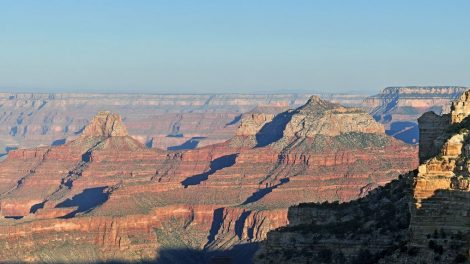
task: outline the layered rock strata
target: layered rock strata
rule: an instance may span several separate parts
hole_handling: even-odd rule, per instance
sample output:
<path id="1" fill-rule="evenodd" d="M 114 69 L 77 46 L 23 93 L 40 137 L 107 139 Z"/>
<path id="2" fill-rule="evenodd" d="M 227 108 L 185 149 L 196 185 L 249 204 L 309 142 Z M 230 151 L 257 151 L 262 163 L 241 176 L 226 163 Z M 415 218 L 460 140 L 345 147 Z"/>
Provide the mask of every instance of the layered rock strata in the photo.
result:
<path id="1" fill-rule="evenodd" d="M 291 108 L 299 106 L 308 99 L 309 94 L 260 94 L 256 95 L 244 94 L 217 94 L 199 95 L 184 94 L 176 95 L 166 94 L 162 95 L 150 94 L 101 94 L 59 93 L 51 94 L 29 93 L 0 93 L 0 154 L 4 154 L 13 149 L 35 147 L 41 145 L 60 145 L 75 138 L 82 130 L 96 112 L 105 110 L 120 113 L 131 135 L 142 143 L 161 149 L 189 149 L 223 142 L 231 138 L 238 125 L 242 114 L 261 106 L 270 106 L 273 110 L 272 114 L 280 112 L 285 108 Z M 359 105 L 364 97 L 360 95 L 334 94 L 323 94 L 330 99 L 348 105 Z"/>
<path id="2" fill-rule="evenodd" d="M 419 119 L 420 129 L 420 158 L 422 162 L 418 169 L 403 176 L 398 180 L 372 191 L 362 199 L 342 204 L 305 204 L 290 208 L 288 216 L 289 225 L 268 233 L 268 238 L 257 255 L 256 263 L 402 263 L 468 263 L 469 258 L 470 238 L 470 208 L 467 204 L 470 200 L 470 143 L 469 136 L 470 122 L 469 115 L 470 91 L 467 91 L 456 101 L 451 104 L 451 112 L 442 116 L 427 112 Z"/>
<path id="3" fill-rule="evenodd" d="M 416 145 L 419 141 L 419 136 L 418 125 L 416 121 L 424 112 L 432 111 L 437 115 L 451 112 L 450 111 L 451 102 L 459 97 L 468 88 L 464 87 L 450 86 L 430 86 L 418 87 L 387 87 L 380 94 L 368 97 L 364 101 L 364 107 L 368 108 L 370 113 L 376 120 L 385 125 L 387 134 L 391 135 L 408 143 Z"/>
<path id="4" fill-rule="evenodd" d="M 236 136 L 228 141 L 192 150 L 168 151 L 148 148 L 127 134 L 121 118 L 109 112 L 100 112 L 78 138 L 61 146 L 13 150 L 0 165 L 0 214 L 5 218 L 0 221 L 0 254 L 2 261 L 68 262 L 125 261 L 149 261 L 157 259 L 171 263 L 202 263 L 221 256 L 232 258 L 233 262 L 247 262 L 256 248 L 269 231 L 287 224 L 287 207 L 303 202 L 346 201 L 364 196 L 371 190 L 390 181 L 400 173 L 416 166 L 416 149 L 383 134 L 383 127 L 364 112 L 312 97 L 304 106 L 273 116 L 252 113 L 242 121 Z"/>

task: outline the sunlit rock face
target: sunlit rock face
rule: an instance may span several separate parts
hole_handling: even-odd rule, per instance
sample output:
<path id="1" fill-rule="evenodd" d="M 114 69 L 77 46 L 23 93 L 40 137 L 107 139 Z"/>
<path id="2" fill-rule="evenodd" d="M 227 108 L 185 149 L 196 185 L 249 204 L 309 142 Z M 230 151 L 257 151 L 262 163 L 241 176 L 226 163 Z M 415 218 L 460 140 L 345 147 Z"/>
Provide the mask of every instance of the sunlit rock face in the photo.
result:
<path id="1" fill-rule="evenodd" d="M 470 221 L 465 212 L 463 215 L 461 210 L 466 210 L 466 201 L 470 198 L 469 179 L 470 164 L 469 160 L 470 152 L 470 144 L 468 139 L 470 124 L 468 117 L 470 114 L 470 110 L 467 106 L 470 102 L 470 91 L 463 93 L 459 100 L 452 103 L 452 109 L 450 115 L 439 117 L 448 123 L 435 128 L 435 130 L 440 131 L 445 127 L 445 131 L 438 136 L 428 139 L 433 142 L 428 144 L 433 146 L 432 152 L 437 152 L 438 154 L 426 160 L 420 165 L 418 175 L 416 179 L 414 194 L 416 211 L 412 211 L 413 213 L 412 229 L 414 238 L 418 240 L 425 240 L 428 233 L 432 233 L 437 227 L 443 228 L 449 232 L 454 233 L 461 232 L 465 233 L 469 232 L 467 223 Z M 455 207 L 461 209 L 455 212 L 450 209 Z M 425 119 L 420 121 L 426 126 Z"/>
<path id="2" fill-rule="evenodd" d="M 117 114 L 115 114 L 108 112 L 99 112 L 85 128 L 81 135 L 84 137 L 103 137 L 107 138 L 108 137 L 119 136 L 123 137 L 124 136 L 128 136 L 127 128 L 123 125 L 121 117 Z"/>
<path id="3" fill-rule="evenodd" d="M 371 115 L 379 122 L 384 124 L 387 134 L 393 136 L 410 144 L 418 144 L 420 135 L 416 121 L 423 113 L 432 111 L 438 115 L 450 112 L 451 104 L 452 101 L 458 99 L 461 94 L 468 89 L 467 87 L 445 86 L 426 86 L 422 87 L 414 86 L 412 87 L 387 87 L 380 94 L 368 97 L 364 101 L 364 107 L 368 108 Z"/>
<path id="4" fill-rule="evenodd" d="M 303 204 L 289 208 L 287 226 L 268 233 L 267 238 L 255 258 L 256 263 L 319 263 L 467 263 L 469 258 L 470 224 L 470 142 L 469 137 L 470 91 L 466 91 L 451 106 L 451 113 L 437 116 L 434 112 L 425 113 L 419 118 L 420 134 L 420 148 L 419 155 L 421 162 L 418 169 L 403 175 L 398 179 L 368 193 L 365 197 L 346 203 Z"/>
<path id="5" fill-rule="evenodd" d="M 219 255 L 227 256 L 237 263 L 246 263 L 270 230 L 287 225 L 288 207 L 304 202 L 345 201 L 365 196 L 371 190 L 386 183 L 417 165 L 417 149 L 384 134 L 382 125 L 378 124 L 365 112 L 325 101 L 317 97 L 311 97 L 305 105 L 273 115 L 254 112 L 242 116 L 236 135 L 225 142 L 189 150 L 163 150 L 147 147 L 127 133 L 119 115 L 109 112 L 99 112 L 77 138 L 59 146 L 12 150 L 6 160 L 0 163 L 0 213 L 4 218 L 0 220 L 0 260 L 13 262 L 24 261 L 47 262 L 147 261 L 159 260 L 169 262 L 194 263 L 208 262 Z"/>

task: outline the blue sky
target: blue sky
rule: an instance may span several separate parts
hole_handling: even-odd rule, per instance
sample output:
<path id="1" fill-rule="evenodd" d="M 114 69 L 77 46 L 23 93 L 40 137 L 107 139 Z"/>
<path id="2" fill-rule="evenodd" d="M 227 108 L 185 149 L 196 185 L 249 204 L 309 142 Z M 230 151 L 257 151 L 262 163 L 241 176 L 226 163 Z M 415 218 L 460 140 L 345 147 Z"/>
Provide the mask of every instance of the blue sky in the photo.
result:
<path id="1" fill-rule="evenodd" d="M 82 0 L 8 1 L 0 0 L 0 91 L 80 92 L 94 91 L 103 92 L 203 93 L 220 92 L 271 92 L 290 91 L 375 93 L 386 86 L 405 85 L 470 85 L 470 1 L 397 0 L 391 1 L 287 0 L 283 1 L 267 0 L 157 1 Z"/>

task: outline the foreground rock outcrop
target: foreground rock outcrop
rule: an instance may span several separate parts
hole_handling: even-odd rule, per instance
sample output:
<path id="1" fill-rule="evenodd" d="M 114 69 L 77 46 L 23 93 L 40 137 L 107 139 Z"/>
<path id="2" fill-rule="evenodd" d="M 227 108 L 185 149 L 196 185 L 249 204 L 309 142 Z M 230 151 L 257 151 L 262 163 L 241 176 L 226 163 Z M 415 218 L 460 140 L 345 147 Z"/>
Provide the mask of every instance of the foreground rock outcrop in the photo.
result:
<path id="1" fill-rule="evenodd" d="M 467 91 L 456 101 L 451 104 L 451 113 L 439 116 L 432 112 L 426 113 L 419 119 L 420 131 L 420 148 L 419 153 L 421 164 L 418 169 L 403 175 L 399 179 L 372 191 L 364 198 L 346 203 L 302 204 L 290 208 L 288 213 L 289 225 L 268 233 L 268 238 L 257 255 L 256 263 L 417 263 L 468 263 L 470 244 L 470 217 L 469 213 L 470 189 L 470 142 L 469 137 L 470 121 L 470 91 Z"/>
<path id="2" fill-rule="evenodd" d="M 192 150 L 170 151 L 149 148 L 128 134 L 119 116 L 109 112 L 100 112 L 76 139 L 60 146 L 13 150 L 0 165 L 0 246 L 0 260 L 13 262 L 24 261 L 38 262 L 159 261 L 163 263 L 202 263 L 224 256 L 237 263 L 249 262 L 260 241 L 264 240 L 269 231 L 288 224 L 287 211 L 290 206 L 304 202 L 347 201 L 365 196 L 369 191 L 388 182 L 417 165 L 417 150 L 384 134 L 383 126 L 374 121 L 367 113 L 355 108 L 347 108 L 312 96 L 304 106 L 275 115 L 267 115 L 256 111 L 246 116 L 240 124 L 235 137 L 225 142 Z"/>

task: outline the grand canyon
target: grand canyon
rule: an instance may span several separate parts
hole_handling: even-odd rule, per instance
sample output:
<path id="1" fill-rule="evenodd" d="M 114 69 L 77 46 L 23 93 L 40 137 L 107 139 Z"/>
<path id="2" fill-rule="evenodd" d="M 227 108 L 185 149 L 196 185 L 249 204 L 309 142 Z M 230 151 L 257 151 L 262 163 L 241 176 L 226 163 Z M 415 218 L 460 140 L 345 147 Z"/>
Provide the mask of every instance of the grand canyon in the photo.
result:
<path id="1" fill-rule="evenodd" d="M 470 96 L 469 1 L 315 1 L 309 0 L 287 1 L 180 1 L 42 1 L 0 1 L 0 264 L 116 263 L 209 264 L 470 264 Z"/>
<path id="2" fill-rule="evenodd" d="M 369 192 L 365 197 L 345 203 L 303 203 L 289 208 L 288 216 L 289 224 L 268 233 L 267 237 L 256 257 L 256 263 L 308 263 L 312 261 L 316 263 L 467 263 L 469 248 L 469 218 L 468 214 L 469 188 L 468 138 L 470 109 L 470 91 L 465 91 L 450 107 L 450 113 L 441 115 L 430 112 L 425 113 L 418 119 L 420 136 L 419 149 L 420 166 L 381 187 Z"/>
<path id="3" fill-rule="evenodd" d="M 164 263 L 200 263 L 226 256 L 237 262 L 249 261 L 269 231 L 288 224 L 288 208 L 301 202 L 348 201 L 365 196 L 369 191 L 394 179 L 399 175 L 418 166 L 417 148 L 385 134 L 385 128 L 360 108 L 347 108 L 312 95 L 304 105 L 275 114 L 259 107 L 243 114 L 232 137 L 223 142 L 187 150 L 166 150 L 147 146 L 136 137 L 131 137 L 119 114 L 105 111 L 98 113 L 75 137 L 60 145 L 11 150 L 0 165 L 1 181 L 0 212 L 3 217 L 0 229 L 2 259 L 6 261 L 61 262 L 135 261 L 158 261 Z"/>
<path id="4" fill-rule="evenodd" d="M 274 115 L 299 106 L 305 103 L 311 94 L 303 93 L 261 94 L 210 94 L 206 95 L 190 94 L 132 94 L 52 93 L 48 94 L 34 93 L 0 93 L 0 155 L 5 156 L 10 150 L 18 148 L 28 148 L 44 145 L 59 145 L 76 138 L 98 111 L 109 111 L 119 113 L 133 138 L 149 147 L 170 150 L 192 149 L 226 141 L 235 134 L 243 115 L 252 113 L 263 113 L 269 115 Z M 377 122 L 384 124 L 386 133 L 410 144 L 417 144 L 419 140 L 417 125 L 417 118 L 425 112 L 433 111 L 437 114 L 449 112 L 450 102 L 456 99 L 467 88 L 463 87 L 438 86 L 434 87 L 387 87 L 378 95 L 369 96 L 358 94 L 315 94 L 321 98 L 347 106 L 358 107 L 371 114 Z"/>
<path id="5" fill-rule="evenodd" d="M 447 128 L 464 120 L 467 114 L 465 93 L 459 102 L 450 104 L 453 97 L 460 96 L 462 87 L 405 87 L 386 89 L 378 96 L 328 95 L 335 103 L 316 96 L 305 97 L 290 95 L 266 96 L 241 100 L 242 95 L 210 96 L 211 100 L 164 101 L 165 96 L 143 99 L 142 114 L 135 110 L 128 112 L 125 119 L 115 109 L 130 109 L 131 99 L 124 95 L 109 96 L 109 102 L 104 106 L 92 100 L 76 100 L 85 95 L 30 95 L 20 94 L 6 98 L 4 124 L 17 115 L 26 119 L 16 124 L 18 131 L 24 131 L 23 137 L 8 133 L 19 144 L 39 144 L 33 148 L 11 148 L 0 164 L 0 255 L 5 262 L 146 262 L 169 263 L 248 263 L 252 261 L 260 263 L 317 261 L 340 259 L 353 262 L 356 258 L 363 259 L 366 245 L 371 257 L 387 251 L 387 258 L 400 257 L 391 253 L 398 241 L 402 249 L 412 225 L 423 235 L 434 231 L 412 223 L 417 210 L 407 213 L 417 179 L 413 172 L 419 164 L 438 154 L 445 142 Z M 391 121 L 419 122 L 419 147 L 386 131 Z M 206 139 L 204 144 L 178 148 L 167 144 L 178 144 L 194 137 Z M 424 176 L 421 190 L 427 194 L 420 199 L 427 199 L 437 187 Z M 87 112 L 70 111 L 81 104 L 88 110 L 99 112 L 82 127 Z M 389 91 L 395 91 L 395 107 L 388 107 L 387 118 L 379 117 L 379 110 L 390 104 Z M 401 106 L 416 109 L 412 115 L 394 114 Z M 35 128 L 41 120 L 48 120 L 40 134 Z M 416 113 L 434 109 L 415 120 Z M 225 105 L 215 112 L 216 106 L 223 99 Z M 364 229 L 360 224 L 367 224 L 368 231 L 357 232 Z M 457 152 L 464 147 L 447 147 Z M 114 111 L 99 111 L 102 106 Z M 64 104 L 66 111 L 59 111 L 59 106 Z M 336 250 L 337 244 L 345 250 Z"/>

